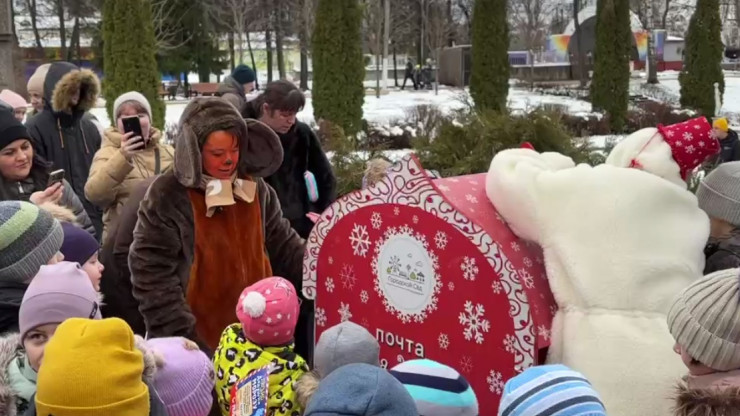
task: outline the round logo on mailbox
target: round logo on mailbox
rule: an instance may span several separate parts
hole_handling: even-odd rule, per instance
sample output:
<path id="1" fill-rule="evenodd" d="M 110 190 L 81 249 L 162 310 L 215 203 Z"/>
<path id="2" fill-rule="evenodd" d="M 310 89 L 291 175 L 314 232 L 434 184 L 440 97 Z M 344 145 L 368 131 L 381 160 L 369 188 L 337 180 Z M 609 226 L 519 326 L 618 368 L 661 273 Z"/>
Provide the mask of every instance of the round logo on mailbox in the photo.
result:
<path id="1" fill-rule="evenodd" d="M 431 251 L 425 237 L 420 233 L 415 233 L 409 226 L 403 226 L 399 228 L 391 227 L 386 230 L 384 236 L 375 243 L 375 250 L 376 256 L 373 261 L 373 266 L 376 274 L 375 289 L 381 297 L 387 310 L 396 315 L 405 323 L 410 321 L 423 322 L 429 313 L 437 309 L 437 296 L 442 285 L 437 275 L 438 263 L 437 256 Z"/>

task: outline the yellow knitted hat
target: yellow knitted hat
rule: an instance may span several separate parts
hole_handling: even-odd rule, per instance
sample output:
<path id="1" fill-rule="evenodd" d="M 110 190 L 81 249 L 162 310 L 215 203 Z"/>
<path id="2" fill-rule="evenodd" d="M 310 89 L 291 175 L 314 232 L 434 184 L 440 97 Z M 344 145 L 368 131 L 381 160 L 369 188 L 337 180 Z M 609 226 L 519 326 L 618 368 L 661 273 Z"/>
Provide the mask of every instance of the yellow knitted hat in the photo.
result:
<path id="1" fill-rule="evenodd" d="M 713 127 L 725 132 L 727 132 L 729 128 L 727 119 L 725 118 L 717 118 L 713 123 Z"/>
<path id="2" fill-rule="evenodd" d="M 150 409 L 148 388 L 142 380 L 144 366 L 143 355 L 134 347 L 134 333 L 124 321 L 116 318 L 97 320 L 71 318 L 62 323 L 45 348 L 44 357 L 37 379 L 36 407 L 38 415 L 71 416 L 137 416 L 148 415 Z"/>

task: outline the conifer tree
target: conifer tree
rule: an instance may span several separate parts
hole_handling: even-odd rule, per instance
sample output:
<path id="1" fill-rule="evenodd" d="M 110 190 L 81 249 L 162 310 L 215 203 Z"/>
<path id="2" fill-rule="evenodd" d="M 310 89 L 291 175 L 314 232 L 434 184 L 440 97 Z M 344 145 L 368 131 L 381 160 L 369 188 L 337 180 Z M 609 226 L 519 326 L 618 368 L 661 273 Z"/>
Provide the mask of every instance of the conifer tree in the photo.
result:
<path id="1" fill-rule="evenodd" d="M 721 38 L 721 24 L 718 0 L 697 0 L 696 8 L 690 20 L 686 41 L 684 65 L 679 77 L 681 96 L 680 100 L 681 106 L 694 109 L 707 116 L 713 116 L 718 111 L 715 107 L 715 91 L 714 84 L 718 82 L 721 95 L 724 91 L 724 79 L 721 64 L 723 52 L 723 46 Z"/>
<path id="2" fill-rule="evenodd" d="M 357 0 L 319 0 L 315 21 L 315 29 L 312 37 L 313 47 L 313 99 L 314 115 L 317 120 L 327 120 L 341 127 L 346 134 L 353 135 L 362 129 L 362 107 L 364 100 L 364 81 L 365 73 L 361 31 L 362 23 L 362 12 Z"/>
<path id="3" fill-rule="evenodd" d="M 629 96 L 629 68 L 630 54 L 633 42 L 630 23 L 629 0 L 598 0 L 597 5 L 596 44 L 594 56 L 594 66 L 591 90 L 592 107 L 596 111 L 604 111 L 608 115 L 612 131 L 621 131 L 626 120 Z"/>
<path id="4" fill-rule="evenodd" d="M 129 91 L 138 91 L 148 99 L 152 108 L 152 125 L 158 128 L 164 128 L 165 116 L 164 104 L 158 94 L 161 79 L 156 62 L 156 45 L 150 0 L 105 0 L 103 10 L 103 69 L 104 73 L 103 92 L 109 117 L 114 122 L 113 108 L 114 100 L 120 95 Z"/>
<path id="5" fill-rule="evenodd" d="M 470 89 L 476 108 L 500 111 L 505 111 L 509 85 L 509 69 L 508 52 L 509 38 L 507 17 L 507 0 L 476 0 L 474 6 L 472 28 L 472 70 L 470 82 Z"/>

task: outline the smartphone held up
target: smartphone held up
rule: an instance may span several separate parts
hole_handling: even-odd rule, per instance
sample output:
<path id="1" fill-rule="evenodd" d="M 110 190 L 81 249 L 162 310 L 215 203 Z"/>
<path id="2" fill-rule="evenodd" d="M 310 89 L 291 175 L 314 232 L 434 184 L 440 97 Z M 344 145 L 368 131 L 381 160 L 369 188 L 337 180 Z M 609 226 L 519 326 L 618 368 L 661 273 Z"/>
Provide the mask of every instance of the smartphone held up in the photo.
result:
<path id="1" fill-rule="evenodd" d="M 139 137 L 143 140 L 146 145 L 148 139 L 143 135 L 143 131 L 141 126 L 140 121 L 138 116 L 131 116 L 129 117 L 125 117 L 121 119 L 124 129 L 124 133 L 133 133 L 132 137 Z"/>

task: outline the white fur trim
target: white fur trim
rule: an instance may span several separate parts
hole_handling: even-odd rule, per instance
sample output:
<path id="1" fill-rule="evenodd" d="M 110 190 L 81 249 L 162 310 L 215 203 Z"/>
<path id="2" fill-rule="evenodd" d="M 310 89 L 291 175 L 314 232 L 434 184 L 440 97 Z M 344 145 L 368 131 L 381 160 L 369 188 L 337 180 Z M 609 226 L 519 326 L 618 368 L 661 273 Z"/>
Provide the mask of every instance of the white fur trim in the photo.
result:
<path id="1" fill-rule="evenodd" d="M 242 301 L 242 307 L 246 313 L 247 312 L 249 316 L 253 318 L 257 318 L 261 317 L 264 313 L 266 308 L 266 301 L 265 297 L 261 294 L 257 292 L 249 292 L 246 296 Z"/>

